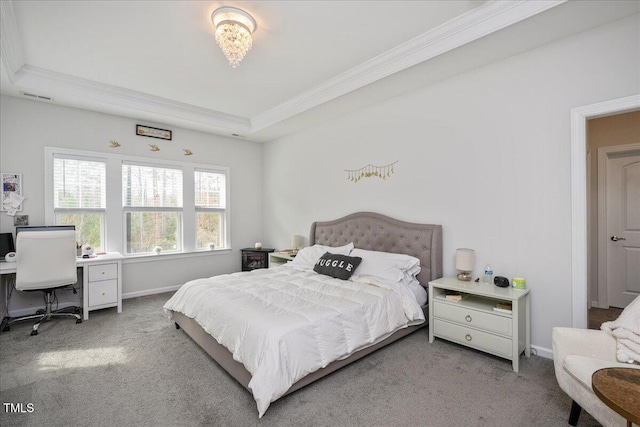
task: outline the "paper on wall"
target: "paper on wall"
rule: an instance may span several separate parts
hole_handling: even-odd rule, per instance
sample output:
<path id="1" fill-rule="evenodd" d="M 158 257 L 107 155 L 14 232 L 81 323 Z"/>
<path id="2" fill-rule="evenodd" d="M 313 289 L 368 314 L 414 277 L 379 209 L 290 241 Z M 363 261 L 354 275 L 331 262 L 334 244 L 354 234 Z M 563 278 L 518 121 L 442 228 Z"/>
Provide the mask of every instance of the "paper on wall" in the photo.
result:
<path id="1" fill-rule="evenodd" d="M 11 206 L 15 208 L 19 207 L 25 198 L 25 197 L 14 192 L 11 192 L 8 197 L 8 201 Z M 7 201 L 6 199 L 5 202 Z"/>
<path id="2" fill-rule="evenodd" d="M 21 205 L 25 198 L 25 197 L 16 193 L 12 192 L 2 202 L 2 208 L 7 211 L 7 215 L 11 216 L 15 216 L 17 210 Z"/>

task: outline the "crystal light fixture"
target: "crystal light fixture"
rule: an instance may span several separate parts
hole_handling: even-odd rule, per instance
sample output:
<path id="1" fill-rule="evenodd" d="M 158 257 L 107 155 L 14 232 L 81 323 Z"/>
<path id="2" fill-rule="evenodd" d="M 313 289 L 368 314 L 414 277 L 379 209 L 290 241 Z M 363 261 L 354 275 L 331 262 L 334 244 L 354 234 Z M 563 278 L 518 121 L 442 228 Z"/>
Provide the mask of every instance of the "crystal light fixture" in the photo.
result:
<path id="1" fill-rule="evenodd" d="M 257 23 L 249 14 L 239 9 L 232 7 L 222 7 L 215 10 L 212 14 L 211 18 L 216 28 L 215 37 L 217 43 L 228 60 L 232 68 L 237 68 L 249 49 L 252 47 L 252 34 L 257 28 Z"/>

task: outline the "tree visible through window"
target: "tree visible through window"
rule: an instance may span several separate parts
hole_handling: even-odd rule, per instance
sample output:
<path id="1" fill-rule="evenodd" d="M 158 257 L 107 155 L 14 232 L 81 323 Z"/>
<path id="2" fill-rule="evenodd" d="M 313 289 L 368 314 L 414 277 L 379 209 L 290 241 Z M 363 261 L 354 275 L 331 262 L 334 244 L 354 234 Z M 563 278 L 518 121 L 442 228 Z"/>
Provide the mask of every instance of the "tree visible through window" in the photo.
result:
<path id="1" fill-rule="evenodd" d="M 127 254 L 151 253 L 158 246 L 164 251 L 181 251 L 181 221 L 183 200 L 182 195 L 182 171 L 178 169 L 131 164 L 123 164 L 122 170 L 123 198 L 123 203 L 125 218 L 126 240 L 126 250 Z"/>
<path id="2" fill-rule="evenodd" d="M 53 164 L 54 209 L 56 225 L 76 225 L 76 241 L 84 246 L 89 245 L 98 250 L 104 250 L 105 245 L 104 232 L 104 225 L 106 209 L 106 192 L 105 183 L 106 165 L 104 161 L 89 159 L 54 157 Z"/>
<path id="3" fill-rule="evenodd" d="M 113 152 L 93 152 L 45 146 L 46 200 L 45 224 L 75 225 L 78 243 L 91 246 L 97 251 L 117 251 L 131 256 L 151 254 L 157 251 L 175 253 L 201 250 L 230 248 L 228 200 L 229 169 L 225 167 L 125 155 Z"/>
<path id="4" fill-rule="evenodd" d="M 224 212 L 226 208 L 226 178 L 225 174 L 214 172 L 200 170 L 196 170 L 194 175 L 195 189 L 195 201 L 197 220 L 197 225 L 196 248 L 209 248 L 210 243 L 219 248 L 224 242 Z"/>

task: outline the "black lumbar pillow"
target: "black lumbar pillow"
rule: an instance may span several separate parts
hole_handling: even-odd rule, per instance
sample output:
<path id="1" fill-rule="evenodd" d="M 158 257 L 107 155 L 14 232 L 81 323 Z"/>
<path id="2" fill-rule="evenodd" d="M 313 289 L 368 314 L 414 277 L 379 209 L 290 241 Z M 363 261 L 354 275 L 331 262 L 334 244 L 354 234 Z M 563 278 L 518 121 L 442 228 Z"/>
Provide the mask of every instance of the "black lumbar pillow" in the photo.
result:
<path id="1" fill-rule="evenodd" d="M 362 258 L 358 257 L 351 257 L 327 252 L 319 258 L 314 267 L 314 271 L 321 274 L 344 280 L 348 280 L 362 261 Z"/>

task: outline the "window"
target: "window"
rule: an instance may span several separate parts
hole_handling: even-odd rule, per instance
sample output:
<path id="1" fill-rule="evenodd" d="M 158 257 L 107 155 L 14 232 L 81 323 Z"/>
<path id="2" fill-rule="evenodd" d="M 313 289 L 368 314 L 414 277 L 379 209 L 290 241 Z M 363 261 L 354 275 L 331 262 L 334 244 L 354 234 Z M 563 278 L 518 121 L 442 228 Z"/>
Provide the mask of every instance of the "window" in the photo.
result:
<path id="1" fill-rule="evenodd" d="M 106 190 L 106 165 L 104 160 L 67 157 L 53 157 L 53 198 L 55 225 L 75 225 L 76 229 L 77 240 L 80 244 L 93 246 L 95 250 L 102 250 L 106 247 L 105 238 Z"/>
<path id="2" fill-rule="evenodd" d="M 194 175 L 196 219 L 196 249 L 206 249 L 213 245 L 216 247 L 220 247 L 224 246 L 225 238 L 225 224 L 226 194 L 226 177 L 224 173 L 200 170 L 195 170 Z"/>
<path id="3" fill-rule="evenodd" d="M 45 224 L 72 224 L 76 226 L 79 242 L 92 245 L 96 250 L 116 251 L 128 256 L 141 258 L 138 262 L 142 262 L 146 256 L 154 256 L 157 248 L 164 254 L 186 254 L 198 252 L 197 256 L 203 256 L 210 249 L 230 249 L 229 188 L 229 169 L 225 167 L 119 154 L 111 151 L 101 153 L 63 148 L 45 147 L 45 164 Z"/>
<path id="4" fill-rule="evenodd" d="M 153 253 L 158 246 L 163 251 L 182 251 L 182 232 L 183 181 L 182 170 L 155 166 L 124 163 L 122 167 L 122 185 L 126 254 Z"/>

